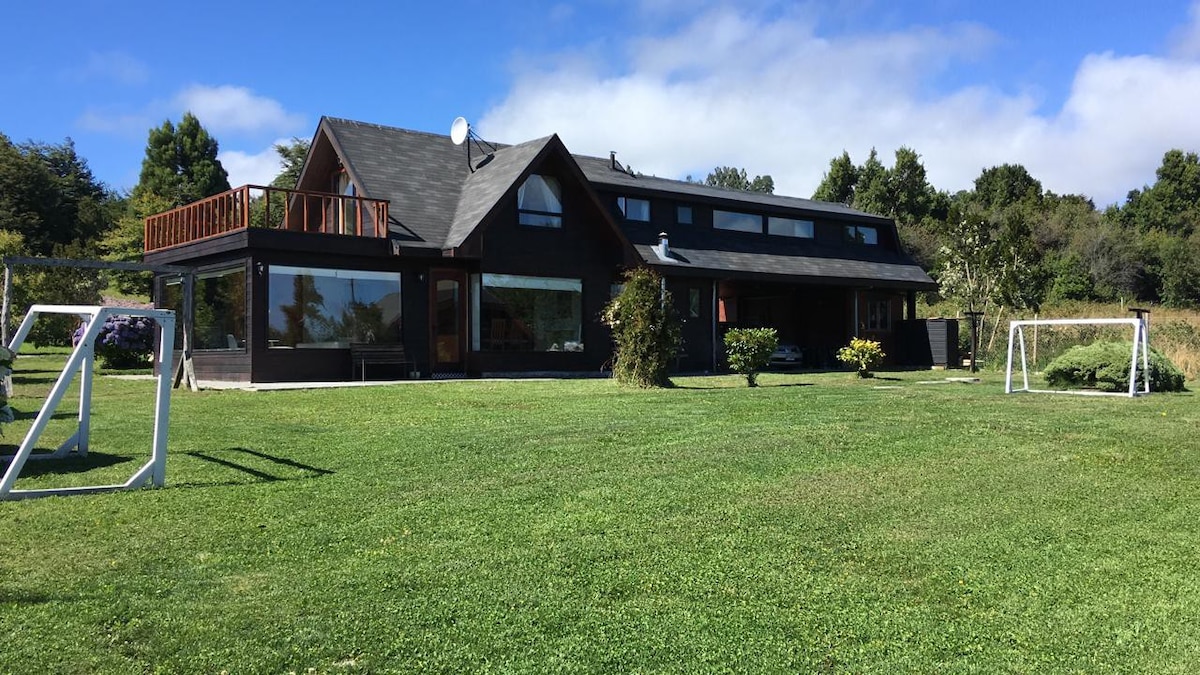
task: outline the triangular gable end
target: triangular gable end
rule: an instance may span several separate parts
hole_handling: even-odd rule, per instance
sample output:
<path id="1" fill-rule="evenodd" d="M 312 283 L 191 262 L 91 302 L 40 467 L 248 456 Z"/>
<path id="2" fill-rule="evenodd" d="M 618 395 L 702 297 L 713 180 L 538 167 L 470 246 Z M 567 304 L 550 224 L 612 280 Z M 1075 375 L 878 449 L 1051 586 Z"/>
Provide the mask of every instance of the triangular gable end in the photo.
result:
<path id="1" fill-rule="evenodd" d="M 619 242 L 627 262 L 631 264 L 641 262 L 642 258 L 604 205 L 579 166 L 556 133 L 543 141 L 539 140 L 530 144 L 541 143 L 541 147 L 531 158 L 516 165 L 504 167 L 488 165 L 480 169 L 469 179 L 462 192 L 454 226 L 446 243 L 444 254 L 448 256 L 459 256 L 470 250 L 508 201 L 516 199 L 517 192 L 525 180 L 548 162 L 557 160 L 569 175 L 564 177 L 573 181 L 588 201 L 588 206 L 597 213 L 610 234 Z M 481 197 L 480 191 L 473 190 L 472 181 L 482 172 L 492 169 L 504 170 L 509 177 L 502 191 L 494 191 L 486 196 L 486 205 L 471 201 Z M 526 144 L 503 148 L 499 153 L 518 151 Z"/>
<path id="2" fill-rule="evenodd" d="M 355 169 L 353 163 L 344 151 L 337 137 L 336 131 L 329 123 L 326 117 L 322 117 L 309 148 L 295 189 L 317 192 L 332 192 L 331 178 L 340 167 L 345 170 L 356 189 L 357 196 L 372 198 L 369 189 Z"/>

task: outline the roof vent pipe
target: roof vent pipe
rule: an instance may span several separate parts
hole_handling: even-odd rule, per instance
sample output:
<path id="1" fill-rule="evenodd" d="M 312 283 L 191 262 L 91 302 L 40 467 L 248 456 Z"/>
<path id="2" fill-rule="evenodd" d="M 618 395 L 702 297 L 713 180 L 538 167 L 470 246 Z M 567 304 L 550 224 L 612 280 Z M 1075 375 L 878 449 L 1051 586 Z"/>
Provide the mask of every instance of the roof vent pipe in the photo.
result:
<path id="1" fill-rule="evenodd" d="M 616 151 L 612 150 L 610 153 L 610 164 L 612 170 L 617 170 Z"/>
<path id="2" fill-rule="evenodd" d="M 668 234 L 662 231 L 659 235 L 659 253 L 661 257 L 665 259 L 670 257 L 670 251 L 668 238 Z"/>

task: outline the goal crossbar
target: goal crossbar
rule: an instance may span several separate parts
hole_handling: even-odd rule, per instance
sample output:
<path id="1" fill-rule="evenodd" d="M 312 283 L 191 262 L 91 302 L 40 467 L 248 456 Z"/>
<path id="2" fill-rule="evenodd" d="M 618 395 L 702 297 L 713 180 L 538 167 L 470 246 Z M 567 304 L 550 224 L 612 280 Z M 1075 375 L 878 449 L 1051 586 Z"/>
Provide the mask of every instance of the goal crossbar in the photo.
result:
<path id="1" fill-rule="evenodd" d="M 1039 393 L 1061 393 L 1091 395 L 1125 396 L 1130 397 L 1150 393 L 1147 328 L 1143 318 L 1096 318 L 1092 319 L 1042 319 L 1010 321 L 1005 388 L 1006 393 L 1022 392 Z M 1034 389 L 1030 387 L 1024 328 L 1031 326 L 1063 326 L 1065 325 L 1121 325 L 1130 326 L 1133 331 L 1133 343 L 1130 359 L 1130 379 L 1128 392 L 1113 392 Z M 1023 387 L 1014 390 L 1013 381 L 1014 349 L 1019 351 Z M 1139 371 L 1138 364 L 1140 358 L 1141 387 L 1138 382 Z"/>

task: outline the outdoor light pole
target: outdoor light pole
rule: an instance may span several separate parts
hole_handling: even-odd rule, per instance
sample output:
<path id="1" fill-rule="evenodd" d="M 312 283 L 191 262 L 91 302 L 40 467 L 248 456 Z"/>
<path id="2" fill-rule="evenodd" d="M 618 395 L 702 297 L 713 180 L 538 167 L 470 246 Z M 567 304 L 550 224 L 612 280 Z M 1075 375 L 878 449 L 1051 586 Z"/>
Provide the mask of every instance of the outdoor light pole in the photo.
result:
<path id="1" fill-rule="evenodd" d="M 977 372 L 977 366 L 976 355 L 978 344 L 978 328 L 979 318 L 983 316 L 983 312 L 972 311 L 964 312 L 970 322 L 970 372 L 973 373 Z"/>

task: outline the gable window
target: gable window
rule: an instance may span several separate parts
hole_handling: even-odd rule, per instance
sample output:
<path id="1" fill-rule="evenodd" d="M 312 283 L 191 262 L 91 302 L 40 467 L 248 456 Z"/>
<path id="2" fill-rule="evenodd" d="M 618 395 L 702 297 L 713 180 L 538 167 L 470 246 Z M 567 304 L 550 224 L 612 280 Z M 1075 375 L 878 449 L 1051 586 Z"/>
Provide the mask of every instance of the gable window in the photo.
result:
<path id="1" fill-rule="evenodd" d="M 768 234 L 772 235 L 802 238 L 813 238 L 814 226 L 812 221 L 775 217 L 768 217 Z"/>
<path id="2" fill-rule="evenodd" d="M 642 199 L 623 197 L 618 197 L 618 206 L 621 212 L 626 219 L 631 221 L 650 222 L 650 205 L 648 200 Z"/>
<path id="3" fill-rule="evenodd" d="M 878 245 L 878 236 L 877 229 L 873 227 L 863 226 L 847 225 L 845 228 L 845 235 L 848 241 L 866 245 Z"/>
<path id="4" fill-rule="evenodd" d="M 691 206 L 687 205 L 678 205 L 676 208 L 676 220 L 677 224 L 691 224 L 693 223 Z"/>
<path id="5" fill-rule="evenodd" d="M 519 223 L 525 225 L 554 228 L 562 228 L 562 209 L 560 184 L 554 177 L 531 174 L 518 190 Z"/>
<path id="6" fill-rule="evenodd" d="M 762 217 L 758 215 L 718 210 L 713 210 L 713 228 L 734 231 L 762 233 Z"/>

